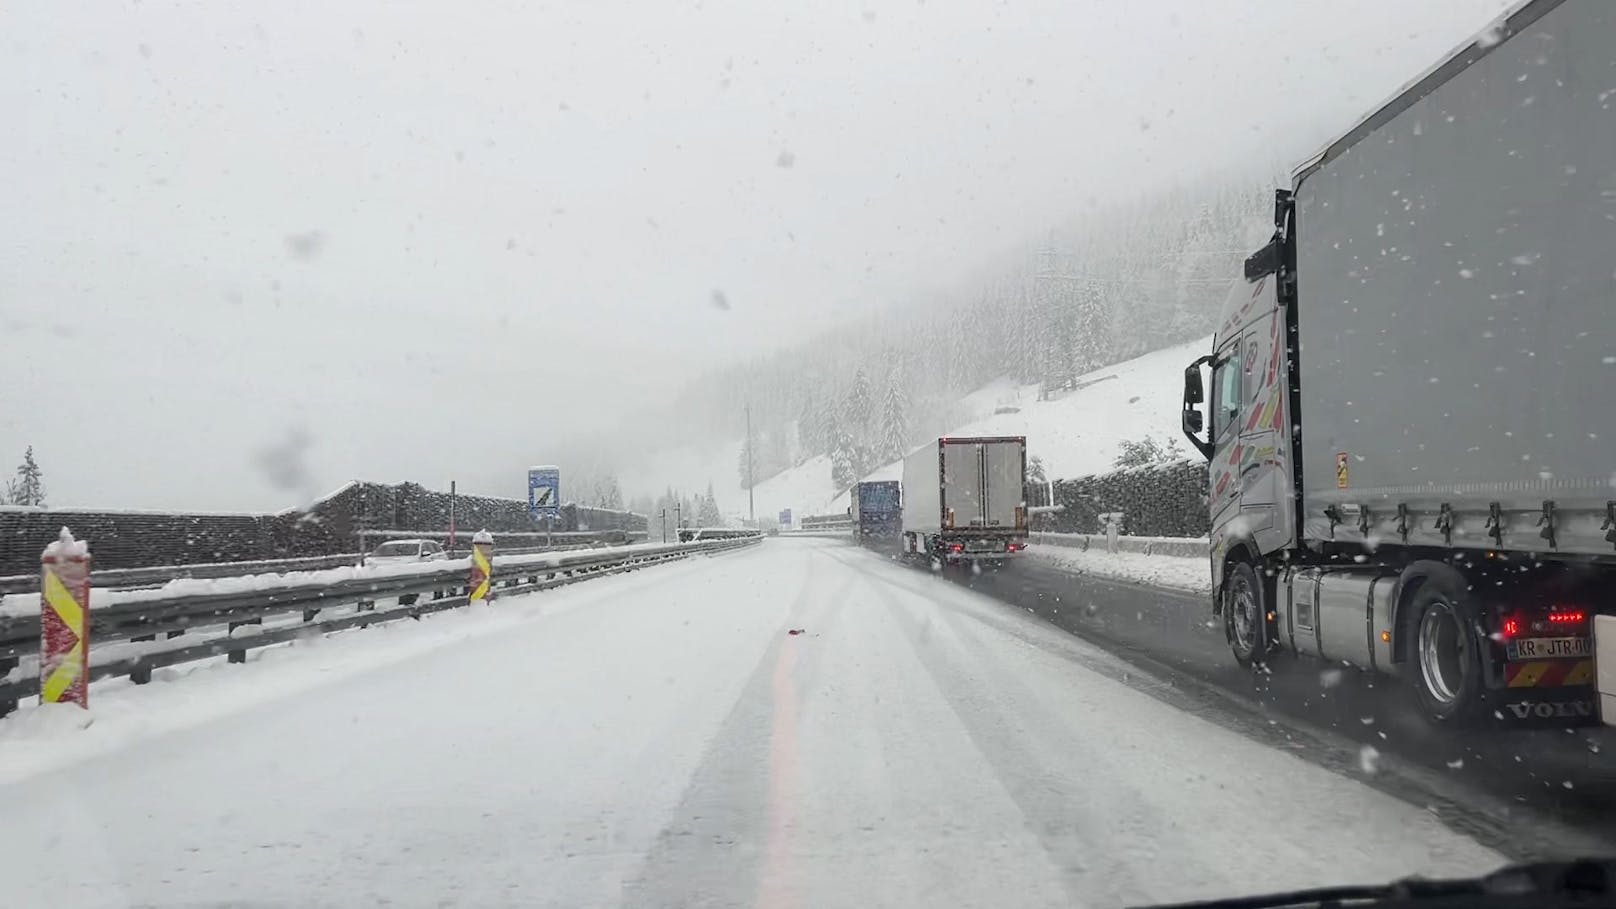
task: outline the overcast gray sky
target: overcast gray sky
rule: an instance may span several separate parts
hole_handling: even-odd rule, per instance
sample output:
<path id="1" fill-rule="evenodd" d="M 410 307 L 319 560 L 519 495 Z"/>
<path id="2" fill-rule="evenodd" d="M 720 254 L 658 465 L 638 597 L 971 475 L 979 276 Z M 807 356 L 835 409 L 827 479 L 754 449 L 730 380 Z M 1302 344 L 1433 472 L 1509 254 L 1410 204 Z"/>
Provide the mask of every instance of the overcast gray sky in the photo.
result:
<path id="1" fill-rule="evenodd" d="M 487 493 L 523 495 L 521 470 L 571 435 L 656 400 L 697 369 L 794 341 L 830 323 L 962 281 L 994 256 L 1094 203 L 1115 201 L 1234 162 L 1293 163 L 1496 15 L 1508 0 L 917 2 L 768 3 L 761 0 L 413 3 L 372 1 L 142 3 L 9 3 L 0 14 L 0 168 L 0 330 L 0 466 L 35 445 L 54 504 L 231 509 L 281 508 L 356 477 L 444 486 L 452 475 Z"/>

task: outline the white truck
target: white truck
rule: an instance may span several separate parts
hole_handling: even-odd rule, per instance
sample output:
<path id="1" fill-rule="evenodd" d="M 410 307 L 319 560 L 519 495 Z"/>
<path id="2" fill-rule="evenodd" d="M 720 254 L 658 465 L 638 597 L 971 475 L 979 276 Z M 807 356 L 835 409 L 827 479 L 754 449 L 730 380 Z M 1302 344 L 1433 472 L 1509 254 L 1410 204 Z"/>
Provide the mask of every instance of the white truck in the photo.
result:
<path id="1" fill-rule="evenodd" d="M 1616 120 L 1610 99 L 1616 80 L 1616 5 L 1603 0 L 1533 0 L 1453 54 L 1300 167 L 1277 197 L 1275 238 L 1246 261 L 1208 354 L 1185 370 L 1183 430 L 1209 460 L 1213 606 L 1239 663 L 1262 664 L 1279 650 L 1402 677 L 1428 721 L 1447 726 L 1473 720 L 1593 722 L 1600 690 L 1616 685 L 1616 558 L 1616 203 Z M 1211 368 L 1209 402 L 1201 369 Z"/>
<path id="2" fill-rule="evenodd" d="M 1026 437 L 944 437 L 909 454 L 903 461 L 902 488 L 902 550 L 905 555 L 931 558 L 944 562 L 986 561 L 1000 563 L 1025 549 L 1028 531 L 1024 484 L 1026 473 Z"/>

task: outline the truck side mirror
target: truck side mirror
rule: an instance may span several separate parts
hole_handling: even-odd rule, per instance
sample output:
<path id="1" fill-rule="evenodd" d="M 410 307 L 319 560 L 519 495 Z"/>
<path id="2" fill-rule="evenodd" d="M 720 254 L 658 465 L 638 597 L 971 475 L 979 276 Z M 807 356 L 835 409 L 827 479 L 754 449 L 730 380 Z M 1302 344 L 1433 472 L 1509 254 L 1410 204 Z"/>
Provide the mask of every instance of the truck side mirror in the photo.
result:
<path id="1" fill-rule="evenodd" d="M 1202 357 L 1186 369 L 1184 375 L 1184 404 L 1199 404 L 1204 402 L 1204 388 L 1200 371 L 1202 364 L 1210 361 L 1210 357 Z M 1196 430 L 1199 431 L 1199 425 Z"/>
<path id="2" fill-rule="evenodd" d="M 1205 426 L 1204 415 L 1198 406 L 1205 400 L 1204 386 L 1201 373 L 1202 367 L 1212 361 L 1212 355 L 1206 355 L 1196 360 L 1185 369 L 1182 414 L 1182 429 L 1186 436 L 1198 451 L 1205 457 L 1210 458 L 1214 450 L 1210 438 L 1203 439 L 1201 435 Z"/>

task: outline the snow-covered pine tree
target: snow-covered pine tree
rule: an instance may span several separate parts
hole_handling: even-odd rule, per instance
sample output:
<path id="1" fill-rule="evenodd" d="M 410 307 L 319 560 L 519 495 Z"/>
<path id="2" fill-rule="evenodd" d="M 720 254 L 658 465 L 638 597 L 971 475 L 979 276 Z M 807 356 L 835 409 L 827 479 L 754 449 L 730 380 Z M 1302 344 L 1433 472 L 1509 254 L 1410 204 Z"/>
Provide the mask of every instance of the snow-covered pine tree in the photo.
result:
<path id="1" fill-rule="evenodd" d="M 42 481 L 42 472 L 35 459 L 31 444 L 26 450 L 24 460 L 15 473 L 17 478 L 7 483 L 7 497 L 9 504 L 22 506 L 43 507 L 45 503 L 45 492 Z"/>
<path id="2" fill-rule="evenodd" d="M 888 372 L 882 406 L 877 448 L 878 466 L 900 459 L 907 453 L 911 404 L 903 383 L 903 371 L 901 361 L 894 358 L 892 367 Z"/>
<path id="3" fill-rule="evenodd" d="M 836 490 L 841 491 L 850 488 L 860 475 L 857 460 L 859 456 L 858 448 L 850 433 L 838 423 L 832 430 L 833 438 L 830 452 L 831 466 L 831 479 Z"/>
<path id="4" fill-rule="evenodd" d="M 852 385 L 844 401 L 842 426 L 849 434 L 854 442 L 860 442 L 867 438 L 873 411 L 872 391 L 868 374 L 864 368 L 860 367 L 855 374 Z"/>
<path id="5" fill-rule="evenodd" d="M 1073 380 L 1083 374 L 1114 361 L 1112 347 L 1110 313 L 1105 304 L 1099 285 L 1091 282 L 1084 282 L 1078 286 L 1072 320 L 1072 350 L 1069 369 Z"/>
<path id="6" fill-rule="evenodd" d="M 721 527 L 724 523 L 716 502 L 712 485 L 710 481 L 706 493 L 698 505 L 698 526 L 712 528 Z"/>

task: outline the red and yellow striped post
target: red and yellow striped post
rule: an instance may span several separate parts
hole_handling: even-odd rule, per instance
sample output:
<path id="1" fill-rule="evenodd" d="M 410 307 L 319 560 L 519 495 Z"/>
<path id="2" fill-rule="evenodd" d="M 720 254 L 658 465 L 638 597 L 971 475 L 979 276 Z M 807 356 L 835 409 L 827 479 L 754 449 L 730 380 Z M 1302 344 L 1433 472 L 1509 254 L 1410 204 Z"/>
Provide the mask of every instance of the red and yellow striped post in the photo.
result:
<path id="1" fill-rule="evenodd" d="M 470 572 L 469 599 L 472 606 L 484 603 L 491 598 L 491 563 L 493 552 L 493 536 L 485 529 L 473 535 Z"/>
<path id="2" fill-rule="evenodd" d="M 87 708 L 88 666 L 88 626 L 90 579 L 90 555 L 86 544 L 76 540 L 65 526 L 56 541 L 47 546 L 42 555 L 41 628 L 40 666 L 41 702 L 46 704 L 71 702 Z"/>

